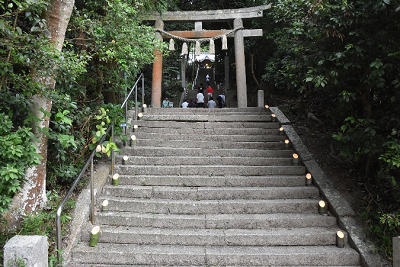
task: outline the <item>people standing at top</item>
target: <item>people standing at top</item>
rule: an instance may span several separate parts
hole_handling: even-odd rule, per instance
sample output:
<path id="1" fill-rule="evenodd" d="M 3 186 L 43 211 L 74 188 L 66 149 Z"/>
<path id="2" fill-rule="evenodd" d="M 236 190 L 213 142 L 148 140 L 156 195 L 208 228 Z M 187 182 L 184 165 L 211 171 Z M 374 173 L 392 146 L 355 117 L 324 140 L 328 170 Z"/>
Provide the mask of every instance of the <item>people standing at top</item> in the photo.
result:
<path id="1" fill-rule="evenodd" d="M 217 99 L 219 107 L 219 108 L 223 108 L 223 106 L 225 102 L 225 95 L 223 94 L 219 94 L 221 95 L 218 95 Z"/>
<path id="2" fill-rule="evenodd" d="M 168 99 L 168 97 L 167 97 L 163 100 L 162 104 L 162 108 L 169 108 L 170 107 L 170 103 Z"/>
<path id="3" fill-rule="evenodd" d="M 212 97 L 211 97 L 207 104 L 208 108 L 215 108 L 216 104 L 216 103 L 213 99 Z"/>
<path id="4" fill-rule="evenodd" d="M 181 106 L 183 107 L 181 108 L 188 108 L 189 104 L 186 100 L 187 99 L 185 99 Z"/>
<path id="5" fill-rule="evenodd" d="M 210 86 L 209 85 L 206 91 L 207 91 L 207 100 L 209 101 L 212 96 L 212 94 L 214 91 L 212 87 Z"/>
<path id="6" fill-rule="evenodd" d="M 206 79 L 207 85 L 210 85 L 210 77 L 208 72 L 206 75 Z"/>
<path id="7" fill-rule="evenodd" d="M 198 92 L 197 97 L 197 107 L 203 107 L 204 109 L 204 95 L 202 93 Z"/>

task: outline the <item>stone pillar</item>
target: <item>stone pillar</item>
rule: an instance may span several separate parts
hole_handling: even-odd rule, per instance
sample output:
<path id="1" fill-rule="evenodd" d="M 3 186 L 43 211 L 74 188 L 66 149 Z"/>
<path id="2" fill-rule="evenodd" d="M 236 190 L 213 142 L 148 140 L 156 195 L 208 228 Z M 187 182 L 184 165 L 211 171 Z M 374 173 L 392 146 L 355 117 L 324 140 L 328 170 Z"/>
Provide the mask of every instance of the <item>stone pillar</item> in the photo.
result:
<path id="1" fill-rule="evenodd" d="M 162 64 L 163 56 L 161 51 L 157 49 L 157 46 L 154 51 L 155 59 L 153 66 L 152 86 L 152 90 L 151 103 L 152 107 L 161 107 L 161 103 L 162 81 Z M 164 28 L 164 22 L 161 20 L 157 20 L 155 24 L 155 28 L 163 30 Z M 156 33 L 156 39 L 157 39 L 161 41 L 163 40 L 161 33 L 157 32 Z"/>
<path id="2" fill-rule="evenodd" d="M 202 21 L 196 21 L 195 24 L 195 31 L 202 31 L 203 30 L 202 27 Z"/>
<path id="3" fill-rule="evenodd" d="M 264 107 L 265 103 L 264 105 L 264 90 L 258 90 L 258 107 Z"/>
<path id="4" fill-rule="evenodd" d="M 400 267 L 400 237 L 393 237 L 392 241 L 393 243 L 393 267 Z"/>
<path id="5" fill-rule="evenodd" d="M 36 267 L 48 267 L 48 251 L 47 236 L 20 236 L 18 235 L 13 237 L 8 241 L 4 247 L 4 266 L 17 267 L 17 266 Z"/>
<path id="6" fill-rule="evenodd" d="M 235 32 L 234 39 L 235 50 L 236 72 L 237 89 L 238 107 L 243 108 L 247 107 L 247 92 L 246 75 L 245 62 L 244 43 L 243 30 L 239 30 Z M 234 19 L 234 28 L 243 26 L 243 22 L 242 19 Z"/>

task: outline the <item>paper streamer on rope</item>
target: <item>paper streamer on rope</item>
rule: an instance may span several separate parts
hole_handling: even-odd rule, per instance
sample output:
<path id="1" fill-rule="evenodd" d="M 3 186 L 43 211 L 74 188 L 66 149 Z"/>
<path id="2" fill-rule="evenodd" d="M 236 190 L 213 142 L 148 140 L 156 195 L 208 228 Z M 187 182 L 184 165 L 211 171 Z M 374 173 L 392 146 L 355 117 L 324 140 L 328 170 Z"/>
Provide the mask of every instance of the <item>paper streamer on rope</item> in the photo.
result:
<path id="1" fill-rule="evenodd" d="M 169 47 L 170 52 L 171 51 L 175 51 L 174 41 L 175 40 L 171 38 L 170 40 Z"/>
<path id="2" fill-rule="evenodd" d="M 182 47 L 182 51 L 181 55 L 185 55 L 188 54 L 188 46 L 186 42 L 184 43 L 183 43 Z"/>
<path id="3" fill-rule="evenodd" d="M 222 50 L 228 50 L 227 43 L 227 37 L 228 36 L 224 35 L 222 37 Z"/>
<path id="4" fill-rule="evenodd" d="M 196 41 L 195 54 L 197 56 L 199 56 L 201 53 L 201 49 L 200 42 Z"/>
<path id="5" fill-rule="evenodd" d="M 210 40 L 209 48 L 210 46 L 209 51 L 209 53 L 214 54 L 215 52 L 215 46 L 214 41 L 215 40 L 211 39 Z"/>

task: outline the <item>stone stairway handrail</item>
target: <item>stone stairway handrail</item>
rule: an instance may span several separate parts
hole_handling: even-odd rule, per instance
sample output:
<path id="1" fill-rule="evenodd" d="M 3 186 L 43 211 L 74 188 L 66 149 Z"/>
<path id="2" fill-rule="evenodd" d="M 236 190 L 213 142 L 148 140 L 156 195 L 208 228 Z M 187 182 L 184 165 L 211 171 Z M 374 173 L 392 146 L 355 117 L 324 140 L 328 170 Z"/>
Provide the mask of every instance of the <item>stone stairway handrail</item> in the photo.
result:
<path id="1" fill-rule="evenodd" d="M 70 197 L 73 191 L 78 184 L 85 173 L 90 163 L 91 169 L 91 188 L 90 192 L 91 198 L 91 218 L 92 224 L 94 221 L 94 190 L 93 165 L 94 167 L 93 159 L 98 151 L 97 146 L 91 153 L 78 176 L 74 181 L 71 187 L 64 198 L 59 206 L 58 205 L 56 216 L 56 229 L 57 251 L 57 259 L 60 264 L 61 262 L 61 254 L 63 249 L 62 246 L 62 239 L 61 232 L 62 234 L 61 223 L 61 216 L 63 208 L 66 203 Z M 100 146 L 104 142 L 105 138 L 111 133 L 112 139 L 114 139 L 114 124 L 112 123 L 108 128 L 98 143 Z M 114 150 L 112 150 L 111 161 L 111 169 L 113 173 L 114 168 L 115 158 L 114 154 Z"/>
<path id="2" fill-rule="evenodd" d="M 95 219 L 94 205 L 95 205 L 94 189 L 93 166 L 94 168 L 93 159 L 98 151 L 98 147 L 102 145 L 108 135 L 111 134 L 111 139 L 114 140 L 114 123 L 111 123 L 107 130 L 98 143 L 98 146 L 91 153 L 84 165 L 81 171 L 77 177 L 74 181 L 71 187 L 57 209 L 56 220 L 56 228 L 57 250 L 57 259 L 60 264 L 62 260 L 61 254 L 63 250 L 62 246 L 61 227 L 61 216 L 62 210 L 67 201 L 75 188 L 80 181 L 90 164 L 91 168 L 90 194 L 91 196 L 91 209 L 90 216 L 92 224 L 94 223 Z M 137 87 L 140 80 L 142 80 L 142 99 L 144 96 L 144 74 L 142 73 L 138 78 L 135 83 L 128 95 L 122 103 L 121 108 L 125 108 L 125 122 L 127 122 L 128 100 L 135 91 L 135 117 L 137 118 L 138 114 L 137 93 Z M 111 149 L 111 174 L 114 175 L 114 170 L 115 158 L 114 149 Z M 125 124 L 125 135 L 126 133 L 126 126 Z M 142 102 L 143 105 L 143 99 Z M 101 152 L 101 146 L 100 149 Z"/>

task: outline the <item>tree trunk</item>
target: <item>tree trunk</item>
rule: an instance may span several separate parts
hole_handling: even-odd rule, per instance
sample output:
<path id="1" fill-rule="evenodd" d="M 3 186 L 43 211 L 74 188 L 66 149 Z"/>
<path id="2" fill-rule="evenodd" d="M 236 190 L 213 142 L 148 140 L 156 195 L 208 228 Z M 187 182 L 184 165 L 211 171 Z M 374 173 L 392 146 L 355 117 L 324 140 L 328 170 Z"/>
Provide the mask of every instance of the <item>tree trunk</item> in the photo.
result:
<path id="1" fill-rule="evenodd" d="M 42 207 L 46 201 L 46 175 L 47 153 L 47 136 L 38 129 L 49 128 L 49 118 L 42 118 L 43 114 L 40 110 L 42 109 L 48 112 L 51 112 L 52 101 L 44 96 L 39 94 L 32 97 L 32 112 L 36 117 L 41 118 L 33 128 L 36 129 L 34 133 L 38 140 L 37 147 L 38 147 L 37 151 L 43 158 L 38 166 L 26 169 L 26 181 L 19 196 L 20 208 L 21 212 L 25 214 L 35 211 L 38 207 Z M 51 0 L 47 10 L 44 15 L 51 36 L 49 41 L 54 44 L 56 49 L 61 51 L 64 42 L 65 34 L 72 11 L 74 6 L 75 0 Z M 36 81 L 44 85 L 47 90 L 53 90 L 55 87 L 55 80 L 51 77 L 36 77 Z"/>
<path id="2" fill-rule="evenodd" d="M 259 82 L 256 77 L 254 69 L 254 55 L 252 52 L 250 55 L 251 64 L 250 62 L 251 66 L 251 71 L 252 77 L 257 86 L 259 90 L 262 90 L 261 85 L 260 86 Z"/>
<path id="3" fill-rule="evenodd" d="M 365 120 L 366 119 L 371 119 L 372 115 L 372 107 L 370 99 L 371 99 L 371 93 L 370 89 L 366 88 L 365 89 L 362 93 L 361 97 L 364 113 Z"/>

